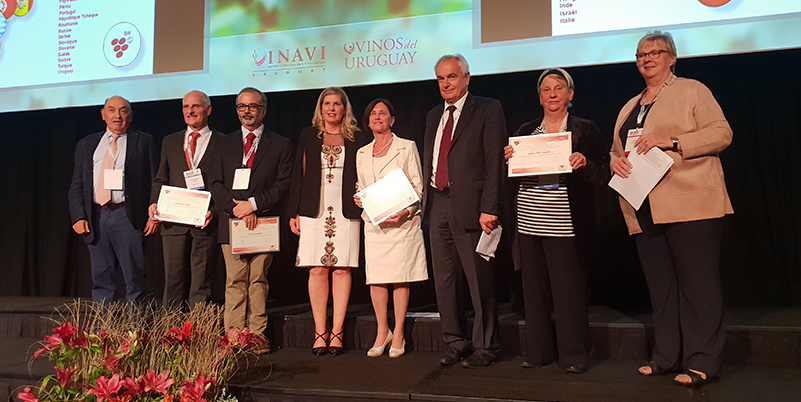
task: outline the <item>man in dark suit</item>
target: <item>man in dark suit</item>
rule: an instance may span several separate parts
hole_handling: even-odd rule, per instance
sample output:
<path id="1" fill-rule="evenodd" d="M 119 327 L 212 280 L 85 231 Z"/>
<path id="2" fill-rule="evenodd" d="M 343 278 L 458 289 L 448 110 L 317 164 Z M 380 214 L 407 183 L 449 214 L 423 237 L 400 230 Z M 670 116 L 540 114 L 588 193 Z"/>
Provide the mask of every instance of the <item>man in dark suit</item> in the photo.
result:
<path id="1" fill-rule="evenodd" d="M 279 215 L 278 210 L 289 190 L 291 180 L 292 160 L 291 144 L 288 139 L 265 129 L 263 122 L 267 104 L 266 95 L 254 88 L 245 88 L 237 96 L 236 107 L 242 128 L 223 137 L 219 141 L 218 163 L 210 174 L 210 187 L 214 200 L 220 211 L 219 233 L 218 240 L 221 244 L 226 266 L 226 280 L 224 321 L 226 327 L 250 328 L 251 332 L 262 335 L 267 325 L 266 301 L 269 288 L 267 276 L 273 257 L 272 253 L 233 254 L 229 238 L 229 218 L 241 218 L 248 229 L 254 229 L 258 224 L 258 216 Z M 270 349 L 269 341 L 264 337 L 264 343 L 257 349 L 256 353 L 268 353 Z M 244 185 L 242 177 L 248 177 Z"/>
<path id="2" fill-rule="evenodd" d="M 143 237 L 153 233 L 157 227 L 155 222 L 149 222 L 147 208 L 151 185 L 158 161 L 157 152 L 152 135 L 130 128 L 133 113 L 129 102 L 121 97 L 115 96 L 106 100 L 100 115 L 107 125 L 107 130 L 92 134 L 80 140 L 76 146 L 73 175 L 68 196 L 74 232 L 83 236 L 90 253 L 93 283 L 92 297 L 95 302 L 112 302 L 117 284 L 117 271 L 121 269 L 126 287 L 126 300 L 143 299 L 145 290 L 145 268 L 142 244 Z"/>
<path id="3" fill-rule="evenodd" d="M 440 359 L 441 365 L 452 365 L 467 357 L 461 364 L 468 368 L 491 365 L 499 351 L 497 336 L 497 317 L 492 264 L 478 255 L 475 250 L 482 232 L 490 233 L 498 224 L 503 176 L 503 147 L 506 136 L 504 115 L 500 104 L 497 100 L 469 95 L 467 89 L 470 79 L 469 66 L 462 55 L 443 55 L 434 67 L 441 95 L 445 102 L 435 107 L 427 114 L 425 140 L 423 209 L 430 220 L 430 237 L 434 278 L 444 342 L 449 348 Z M 475 313 L 472 339 L 467 336 L 464 312 L 459 299 L 462 293 L 458 287 L 466 280 Z"/>
<path id="4" fill-rule="evenodd" d="M 158 199 L 163 185 L 201 190 L 205 190 L 208 182 L 208 171 L 214 163 L 214 156 L 218 141 L 222 134 L 208 127 L 208 118 L 213 110 L 209 98 L 205 93 L 198 91 L 191 91 L 184 96 L 182 109 L 187 128 L 165 137 L 162 144 L 161 161 L 151 192 L 149 212 L 150 218 L 156 220 Z M 183 302 L 186 298 L 185 271 L 188 262 L 190 273 L 188 301 L 191 304 L 210 301 L 214 266 L 217 249 L 216 207 L 212 201 L 204 226 L 199 227 L 167 222 L 161 223 L 165 277 L 165 285 L 163 299 L 165 305 Z M 189 257 L 187 262 L 187 246 L 189 246 Z"/>

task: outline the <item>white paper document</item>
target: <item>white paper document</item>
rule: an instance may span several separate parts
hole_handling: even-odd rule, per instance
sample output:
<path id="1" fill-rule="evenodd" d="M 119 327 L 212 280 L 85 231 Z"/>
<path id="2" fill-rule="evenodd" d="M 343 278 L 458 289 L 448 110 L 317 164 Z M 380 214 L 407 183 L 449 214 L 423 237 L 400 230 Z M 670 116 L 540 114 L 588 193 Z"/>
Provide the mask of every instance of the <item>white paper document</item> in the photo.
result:
<path id="1" fill-rule="evenodd" d="M 488 234 L 482 231 L 482 233 L 475 251 L 483 258 L 488 261 L 490 258 L 495 257 L 495 253 L 502 234 L 502 227 L 498 225 Z"/>
<path id="2" fill-rule="evenodd" d="M 202 191 L 163 185 L 161 189 L 157 205 L 157 211 L 156 218 L 163 221 L 200 226 L 204 224 L 211 198 L 211 193 L 207 191 Z"/>
<path id="3" fill-rule="evenodd" d="M 658 148 L 653 148 L 643 155 L 636 152 L 630 152 L 628 159 L 632 165 L 631 173 L 628 178 L 623 178 L 617 175 L 613 176 L 608 185 L 614 189 L 622 196 L 638 211 L 645 198 L 667 172 L 674 162 L 672 158 Z"/>
<path id="4" fill-rule="evenodd" d="M 240 219 L 230 219 L 229 224 L 231 249 L 233 254 L 245 254 L 269 252 L 275 252 L 280 251 L 280 234 L 279 217 L 259 217 L 257 226 L 252 230 L 247 229 L 244 221 Z"/>
<path id="5" fill-rule="evenodd" d="M 399 168 L 392 171 L 383 178 L 356 194 L 360 197 L 364 210 L 375 227 L 391 216 L 419 200 L 419 196 L 412 186 L 403 170 Z"/>
<path id="6" fill-rule="evenodd" d="M 521 136 L 509 138 L 509 143 L 514 149 L 513 157 L 508 160 L 508 177 L 513 177 L 539 175 L 567 173 L 572 171 L 569 159 L 572 152 L 572 132 L 563 132 L 562 133 Z"/>

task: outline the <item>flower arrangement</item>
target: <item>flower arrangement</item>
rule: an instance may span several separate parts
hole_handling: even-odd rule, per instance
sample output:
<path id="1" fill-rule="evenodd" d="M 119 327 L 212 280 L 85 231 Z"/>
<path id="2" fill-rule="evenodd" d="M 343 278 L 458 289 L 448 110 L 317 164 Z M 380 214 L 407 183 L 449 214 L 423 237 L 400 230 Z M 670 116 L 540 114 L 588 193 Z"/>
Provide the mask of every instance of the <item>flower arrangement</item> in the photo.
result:
<path id="1" fill-rule="evenodd" d="M 42 347 L 34 352 L 32 359 L 47 356 L 55 365 L 55 374 L 46 376 L 38 387 L 26 387 L 17 396 L 24 402 L 69 402 L 74 401 L 103 402 L 198 402 L 214 401 L 224 397 L 228 380 L 236 372 L 238 357 L 261 342 L 259 338 L 246 329 L 230 328 L 224 332 L 222 326 L 222 307 L 198 303 L 188 311 L 151 304 L 142 306 L 132 303 L 99 304 L 77 301 L 66 306 L 60 314 L 60 325 L 38 345 Z"/>

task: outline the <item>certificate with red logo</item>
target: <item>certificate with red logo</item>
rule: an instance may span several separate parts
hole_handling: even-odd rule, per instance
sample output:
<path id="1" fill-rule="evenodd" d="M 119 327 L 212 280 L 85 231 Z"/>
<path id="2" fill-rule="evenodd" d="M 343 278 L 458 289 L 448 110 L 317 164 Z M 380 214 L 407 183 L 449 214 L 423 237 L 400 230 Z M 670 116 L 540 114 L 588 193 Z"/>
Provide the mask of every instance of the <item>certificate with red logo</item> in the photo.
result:
<path id="1" fill-rule="evenodd" d="M 514 154 L 508 161 L 508 176 L 512 177 L 568 173 L 572 171 L 569 158 L 572 153 L 572 136 L 570 131 L 561 133 L 523 136 L 509 138 L 509 143 L 514 149 Z"/>
<path id="2" fill-rule="evenodd" d="M 374 226 L 377 226 L 388 218 L 411 205 L 419 200 L 419 196 L 412 186 L 403 170 L 399 168 L 392 171 L 382 178 L 366 188 L 357 194 L 360 198 L 364 209 Z"/>
<path id="3" fill-rule="evenodd" d="M 279 217 L 260 217 L 257 221 L 257 226 L 253 229 L 248 229 L 244 221 L 240 219 L 230 219 L 229 224 L 230 244 L 233 254 L 248 254 L 253 253 L 276 252 L 280 250 L 280 234 Z"/>
<path id="4" fill-rule="evenodd" d="M 161 189 L 157 205 L 157 211 L 156 218 L 163 221 L 186 224 L 196 226 L 201 226 L 205 223 L 205 219 L 211 199 L 211 193 L 207 191 L 194 190 L 164 185 Z"/>

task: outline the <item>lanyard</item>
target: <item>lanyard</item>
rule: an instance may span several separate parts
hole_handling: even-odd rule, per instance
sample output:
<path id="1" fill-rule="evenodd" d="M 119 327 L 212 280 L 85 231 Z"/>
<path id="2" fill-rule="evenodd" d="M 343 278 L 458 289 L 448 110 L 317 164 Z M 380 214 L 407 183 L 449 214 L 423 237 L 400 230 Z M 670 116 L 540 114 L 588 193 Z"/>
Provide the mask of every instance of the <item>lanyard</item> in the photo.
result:
<path id="1" fill-rule="evenodd" d="M 660 88 L 652 100 L 650 104 L 643 104 L 643 102 L 647 93 L 647 87 L 642 93 L 640 99 L 640 110 L 637 116 L 637 124 L 636 128 L 642 128 L 644 124 L 644 120 L 648 113 L 649 113 L 661 91 L 667 84 L 666 81 Z"/>
<path id="2" fill-rule="evenodd" d="M 186 147 L 186 151 L 189 157 L 190 164 L 189 168 L 193 170 L 199 165 L 200 160 L 196 160 L 197 155 L 193 154 L 191 147 L 191 135 L 186 143 L 185 142 Z M 203 136 L 199 136 L 196 141 L 196 149 L 200 147 L 199 141 Z"/>

